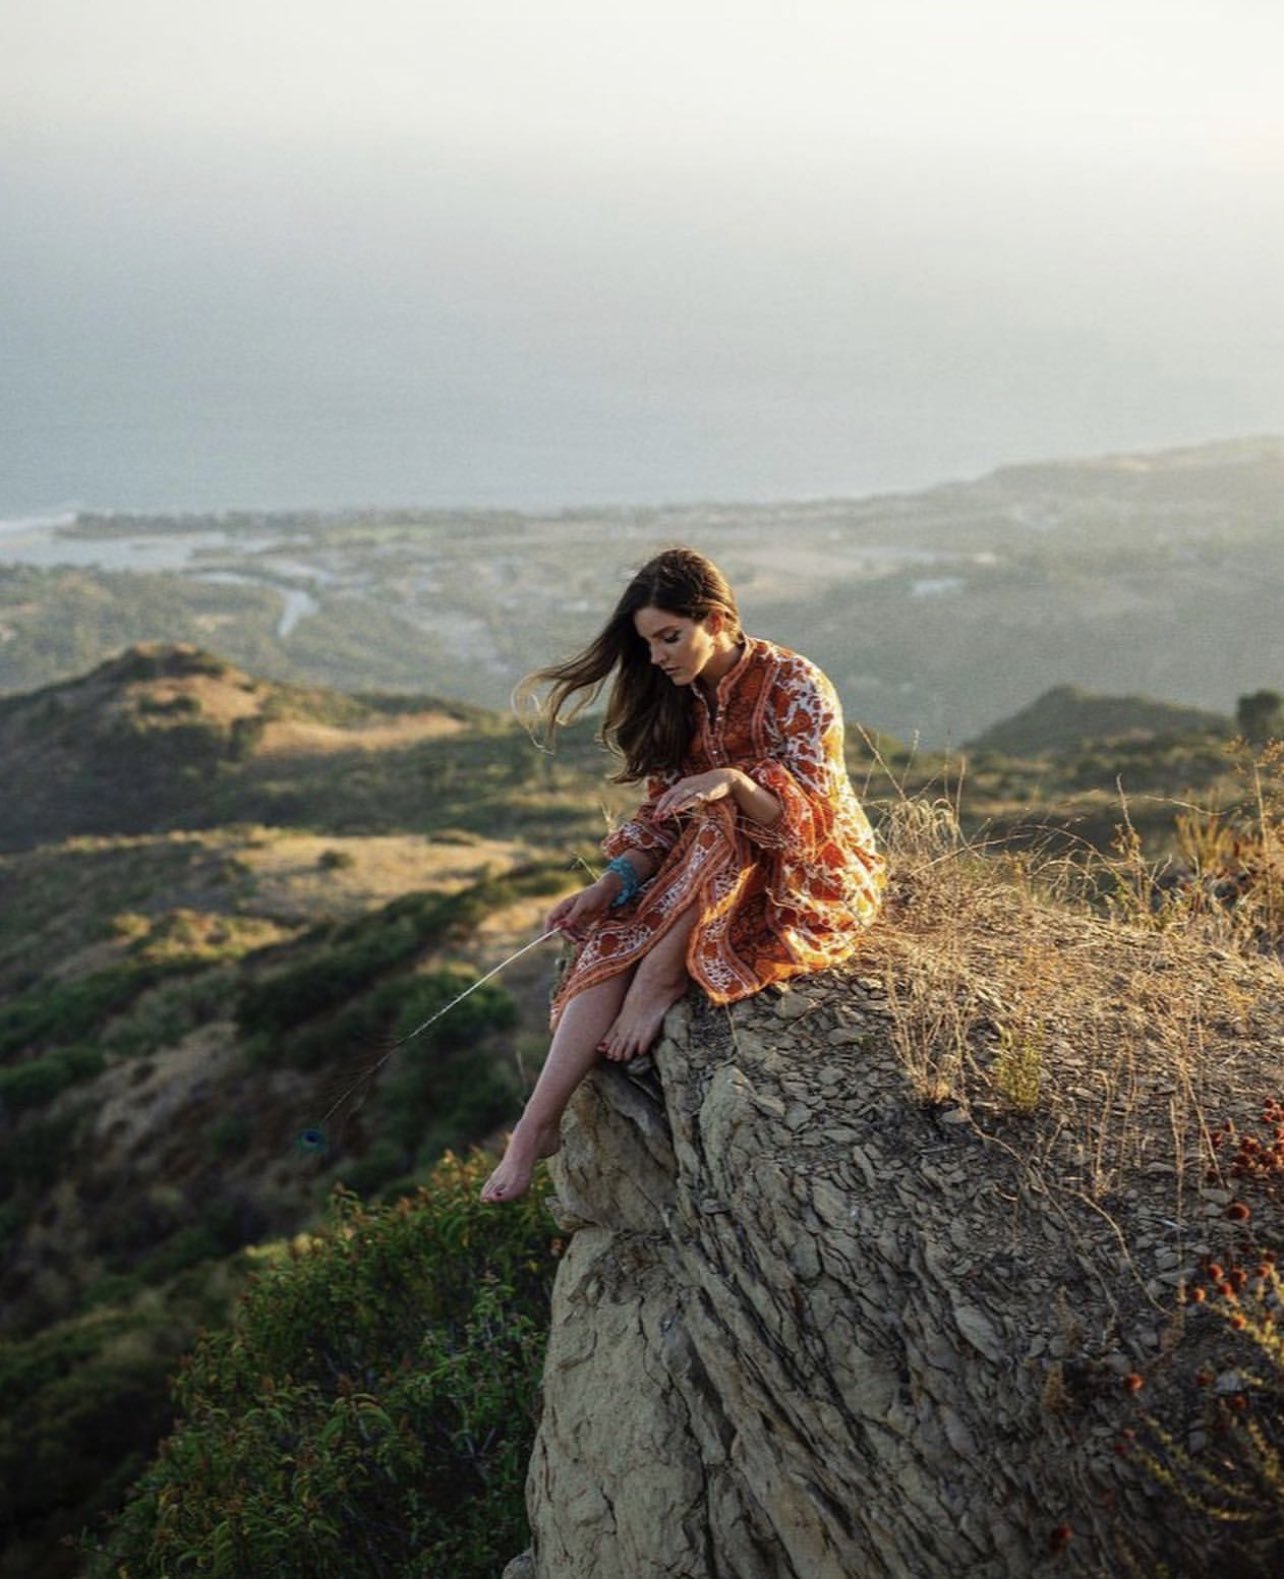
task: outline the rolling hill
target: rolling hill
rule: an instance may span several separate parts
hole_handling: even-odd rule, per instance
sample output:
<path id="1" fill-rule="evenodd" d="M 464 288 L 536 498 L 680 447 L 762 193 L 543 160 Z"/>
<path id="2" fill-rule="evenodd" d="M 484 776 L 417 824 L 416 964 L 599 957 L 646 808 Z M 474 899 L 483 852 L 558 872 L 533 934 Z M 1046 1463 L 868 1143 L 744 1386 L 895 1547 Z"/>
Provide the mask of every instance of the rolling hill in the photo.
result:
<path id="1" fill-rule="evenodd" d="M 1193 735 L 1229 739 L 1234 730 L 1231 719 L 1223 715 L 1137 696 L 1108 696 L 1093 694 L 1073 686 L 1059 686 L 1051 689 L 1014 715 L 995 724 L 967 744 L 969 752 L 992 752 L 1023 758 L 1060 754 L 1093 745 L 1137 744 Z"/>

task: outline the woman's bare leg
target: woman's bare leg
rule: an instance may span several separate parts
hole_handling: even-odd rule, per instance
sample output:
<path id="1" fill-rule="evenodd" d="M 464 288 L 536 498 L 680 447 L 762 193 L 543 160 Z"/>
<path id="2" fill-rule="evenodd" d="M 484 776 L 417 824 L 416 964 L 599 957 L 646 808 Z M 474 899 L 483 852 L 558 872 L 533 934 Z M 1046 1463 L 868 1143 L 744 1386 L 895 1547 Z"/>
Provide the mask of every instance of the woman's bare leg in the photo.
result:
<path id="1" fill-rule="evenodd" d="M 696 907 L 692 903 L 678 918 L 672 927 L 640 961 L 633 974 L 617 1016 L 601 1042 L 601 1051 L 614 1061 L 627 1061 L 647 1051 L 655 1039 L 668 1009 L 685 994 L 690 980 L 686 967 L 687 944 L 697 918 Z"/>
<path id="2" fill-rule="evenodd" d="M 570 1096 L 600 1056 L 599 1046 L 618 1015 L 630 984 L 630 972 L 624 971 L 574 996 L 565 1005 L 539 1076 L 522 1115 L 511 1136 L 503 1159 L 482 1189 L 481 1200 L 492 1203 L 513 1200 L 526 1192 L 537 1161 L 557 1151 L 560 1120 Z"/>

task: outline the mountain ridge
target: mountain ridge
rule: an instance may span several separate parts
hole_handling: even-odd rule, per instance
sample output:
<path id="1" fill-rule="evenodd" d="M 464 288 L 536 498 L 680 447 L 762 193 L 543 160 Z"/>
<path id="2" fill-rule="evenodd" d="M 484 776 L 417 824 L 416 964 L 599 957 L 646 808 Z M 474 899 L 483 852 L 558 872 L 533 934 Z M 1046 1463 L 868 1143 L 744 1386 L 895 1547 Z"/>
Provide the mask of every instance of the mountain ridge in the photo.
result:
<path id="1" fill-rule="evenodd" d="M 966 744 L 966 751 L 997 752 L 1018 758 L 1065 752 L 1092 745 L 1098 748 L 1120 742 L 1160 741 L 1167 738 L 1209 734 L 1229 739 L 1233 732 L 1232 719 L 1221 714 L 1137 695 L 1102 695 L 1069 684 L 1050 688 L 1021 710 L 991 726 Z"/>
<path id="2" fill-rule="evenodd" d="M 326 795 L 319 792 L 310 807 L 299 785 L 319 777 L 327 757 L 337 764 L 439 757 L 446 740 L 470 740 L 513 731 L 514 726 L 481 708 L 428 697 L 350 693 L 262 679 L 206 649 L 189 644 L 149 642 L 117 652 L 85 674 L 0 699 L 0 757 L 5 761 L 8 792 L 0 809 L 0 849 L 23 849 L 48 838 L 164 832 L 222 825 L 228 822 L 326 820 Z M 332 821 L 360 814 L 330 806 Z M 298 771 L 305 759 L 314 759 L 318 771 L 310 775 Z"/>

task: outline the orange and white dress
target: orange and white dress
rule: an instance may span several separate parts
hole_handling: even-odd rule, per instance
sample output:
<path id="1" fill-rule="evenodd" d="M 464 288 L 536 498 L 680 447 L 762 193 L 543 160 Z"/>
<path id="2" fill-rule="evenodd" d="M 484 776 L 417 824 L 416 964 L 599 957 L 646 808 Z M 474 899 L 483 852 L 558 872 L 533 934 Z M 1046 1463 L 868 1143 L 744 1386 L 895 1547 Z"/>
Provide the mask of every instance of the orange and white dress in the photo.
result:
<path id="1" fill-rule="evenodd" d="M 586 937 L 553 998 L 553 1026 L 568 998 L 637 963 L 691 904 L 699 913 L 686 950 L 688 974 L 720 1005 L 750 996 L 770 984 L 835 965 L 849 958 L 879 909 L 886 869 L 845 768 L 841 706 L 826 675 L 804 657 L 763 640 L 747 637 L 741 655 L 718 685 L 712 711 L 700 686 L 692 685 L 694 732 L 681 768 L 649 779 L 647 801 L 602 843 L 608 858 L 644 851 L 662 856 L 659 868 L 634 900 L 601 918 Z M 677 779 L 726 766 L 738 767 L 779 801 L 782 814 L 768 827 L 746 816 L 729 795 L 662 823 L 654 817 L 655 801 Z"/>

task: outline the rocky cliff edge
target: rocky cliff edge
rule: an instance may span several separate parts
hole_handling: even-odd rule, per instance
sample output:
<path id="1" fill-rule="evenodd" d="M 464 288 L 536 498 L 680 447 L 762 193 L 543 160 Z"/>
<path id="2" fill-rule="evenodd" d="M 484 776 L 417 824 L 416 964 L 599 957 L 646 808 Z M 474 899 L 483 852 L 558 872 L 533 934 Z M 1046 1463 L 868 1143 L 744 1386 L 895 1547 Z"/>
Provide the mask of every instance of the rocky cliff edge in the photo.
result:
<path id="1" fill-rule="evenodd" d="M 567 1245 L 556 1287 L 541 1422 L 527 1483 L 533 1548 L 510 1564 L 504 1579 L 886 1579 L 1018 1579 L 1063 1572 L 1115 1574 L 1165 1561 L 1173 1574 L 1205 1572 L 1208 1524 L 1138 1464 L 1129 1431 L 1150 1443 L 1156 1419 L 1182 1450 L 1206 1451 L 1209 1399 L 1242 1388 L 1234 1335 L 1210 1303 L 1192 1307 L 1188 1291 L 1207 1282 L 1209 1261 L 1247 1265 L 1281 1237 L 1280 1177 L 1234 1178 L 1213 1134 L 1247 1135 L 1284 1084 L 1284 975 L 1275 961 L 1245 959 L 1195 938 L 1132 930 L 1049 908 L 1018 884 L 945 892 L 935 877 L 902 889 L 857 966 L 722 1010 L 692 996 L 671 1012 L 653 1057 L 624 1070 L 603 1067 L 576 1094 L 555 1168 Z"/>

